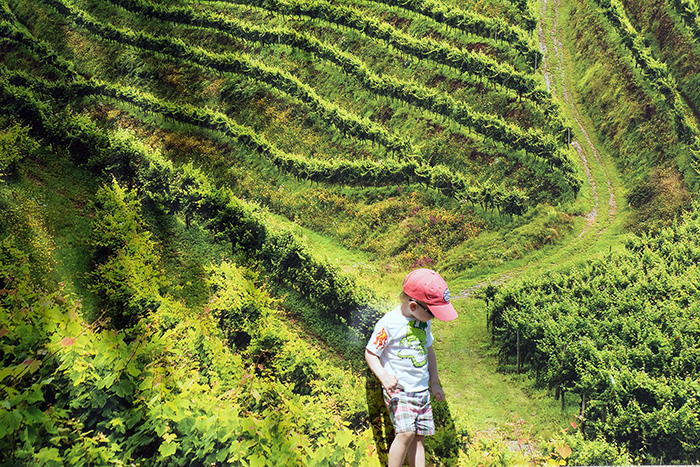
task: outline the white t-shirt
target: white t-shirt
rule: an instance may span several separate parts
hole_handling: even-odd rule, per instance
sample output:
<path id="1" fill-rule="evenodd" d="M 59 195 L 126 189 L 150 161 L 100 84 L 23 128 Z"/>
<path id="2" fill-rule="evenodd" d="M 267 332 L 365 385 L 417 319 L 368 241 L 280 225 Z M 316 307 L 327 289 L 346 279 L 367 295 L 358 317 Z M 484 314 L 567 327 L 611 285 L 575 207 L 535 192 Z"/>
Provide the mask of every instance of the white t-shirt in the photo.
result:
<path id="1" fill-rule="evenodd" d="M 376 324 L 373 333 L 366 347 L 369 351 L 378 356 L 385 370 L 394 375 L 398 378 L 398 387 L 407 392 L 418 392 L 429 388 L 429 376 L 427 350 L 433 343 L 430 322 L 424 322 L 402 315 L 400 306 L 385 314 Z"/>

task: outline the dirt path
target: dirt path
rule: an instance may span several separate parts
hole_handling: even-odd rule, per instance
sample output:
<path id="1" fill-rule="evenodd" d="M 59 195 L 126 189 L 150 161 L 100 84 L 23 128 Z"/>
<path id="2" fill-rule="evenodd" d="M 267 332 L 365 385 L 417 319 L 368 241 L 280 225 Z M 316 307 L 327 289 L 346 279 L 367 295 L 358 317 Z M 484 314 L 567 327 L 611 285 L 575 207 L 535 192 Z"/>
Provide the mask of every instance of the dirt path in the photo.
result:
<path id="1" fill-rule="evenodd" d="M 543 0 L 540 9 L 540 19 L 537 30 L 540 50 L 543 55 L 542 67 L 544 79 L 548 90 L 561 104 L 570 108 L 575 124 L 583 137 L 583 143 L 572 139 L 571 143 L 581 159 L 588 183 L 592 189 L 593 205 L 591 211 L 585 214 L 586 224 L 576 238 L 581 238 L 594 226 L 599 219 L 599 205 L 601 194 L 601 190 L 596 181 L 591 169 L 591 163 L 597 164 L 604 176 L 608 194 L 608 207 L 607 218 L 598 234 L 602 234 L 615 218 L 617 210 L 617 203 L 612 184 L 605 170 L 604 164 L 599 151 L 595 146 L 577 104 L 568 89 L 565 74 L 565 68 L 564 48 L 560 39 L 561 33 L 559 29 L 559 15 L 558 11 L 561 0 Z M 458 293 L 455 298 L 463 298 L 478 294 L 479 290 L 489 284 L 499 285 L 511 278 L 518 275 L 520 271 L 531 268 L 535 264 L 531 264 L 517 270 L 512 270 L 495 279 L 479 283 Z M 551 29 L 545 30 L 546 20 L 551 20 Z"/>
<path id="2" fill-rule="evenodd" d="M 598 150 L 595 146 L 585 126 L 579 109 L 566 85 L 563 46 L 560 39 L 561 35 L 559 30 L 558 11 L 560 4 L 560 0 L 543 0 L 540 13 L 542 18 L 552 18 L 552 27 L 549 33 L 553 44 L 553 49 L 550 53 L 547 49 L 547 38 L 543 29 L 543 20 L 539 22 L 538 29 L 540 48 L 544 56 L 543 61 L 543 70 L 548 88 L 554 97 L 557 98 L 557 86 L 551 87 L 552 81 L 560 84 L 562 91 L 561 100 L 571 109 L 574 120 L 585 140 L 585 145 L 573 140 L 572 144 L 579 154 L 584 166 L 588 182 L 593 190 L 594 204 L 592 211 L 587 214 L 588 226 L 579 234 L 579 238 L 594 224 L 598 217 L 599 189 L 591 173 L 589 162 L 591 153 L 597 165 L 603 168 L 604 164 Z M 611 182 L 603 169 L 609 195 L 608 202 L 608 220 L 612 221 L 616 214 L 617 204 Z"/>

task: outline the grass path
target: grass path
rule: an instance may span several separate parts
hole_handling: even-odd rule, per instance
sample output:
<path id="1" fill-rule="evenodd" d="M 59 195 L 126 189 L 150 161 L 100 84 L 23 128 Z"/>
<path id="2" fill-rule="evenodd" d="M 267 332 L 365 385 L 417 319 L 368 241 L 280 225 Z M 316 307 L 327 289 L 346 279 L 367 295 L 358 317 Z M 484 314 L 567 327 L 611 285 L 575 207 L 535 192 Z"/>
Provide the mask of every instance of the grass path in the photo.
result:
<path id="1" fill-rule="evenodd" d="M 479 298 L 479 288 L 491 283 L 500 284 L 555 267 L 572 263 L 619 248 L 626 213 L 620 209 L 622 188 L 611 160 L 596 137 L 596 131 L 577 103 L 570 56 L 561 26 L 566 23 L 566 10 L 559 0 L 540 0 L 538 39 L 544 56 L 543 75 L 548 87 L 573 125 L 572 144 L 579 154 L 587 182 L 581 193 L 590 201 L 591 210 L 576 223 L 578 231 L 561 244 L 543 249 L 524 260 L 494 272 L 492 276 L 481 277 L 459 289 L 454 302 L 461 316 L 457 321 L 434 325 L 435 345 L 441 376 L 451 410 L 458 426 L 470 429 L 527 458 L 538 445 L 568 426 L 577 411 L 577 401 L 568 401 L 564 410 L 547 390 L 535 387 L 532 378 L 501 367 L 490 345 L 490 335 L 486 327 L 486 303 Z M 462 285 L 458 277 L 455 282 Z"/>

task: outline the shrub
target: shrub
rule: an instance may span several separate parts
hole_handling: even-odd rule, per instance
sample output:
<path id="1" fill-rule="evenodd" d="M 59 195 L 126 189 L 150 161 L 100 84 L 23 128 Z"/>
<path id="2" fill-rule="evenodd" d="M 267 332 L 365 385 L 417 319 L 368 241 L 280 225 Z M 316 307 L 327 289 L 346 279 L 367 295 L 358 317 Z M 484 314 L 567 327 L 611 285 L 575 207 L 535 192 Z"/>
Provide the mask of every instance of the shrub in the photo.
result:
<path id="1" fill-rule="evenodd" d="M 158 304 L 152 299 L 157 296 L 161 287 L 165 287 L 167 283 L 160 264 L 160 258 L 150 234 L 146 229 L 141 214 L 140 203 L 135 193 L 122 187 L 114 180 L 111 186 L 102 187 L 96 195 L 96 210 L 92 233 L 88 243 L 93 261 L 93 271 L 89 274 L 93 280 L 90 289 L 97 294 L 117 327 L 122 328 L 132 325 L 141 312 Z"/>
<path id="2" fill-rule="evenodd" d="M 0 132 L 0 176 L 13 174 L 17 170 L 19 162 L 24 158 L 34 153 L 40 148 L 40 144 L 29 135 L 29 127 L 23 126 L 15 123 Z"/>
<path id="3" fill-rule="evenodd" d="M 223 262 L 220 266 L 211 269 L 209 278 L 207 282 L 213 293 L 208 308 L 218 321 L 219 327 L 231 346 L 235 348 L 247 347 L 258 326 L 258 322 L 268 314 L 272 300 L 247 277 L 245 271 L 231 263 Z"/>

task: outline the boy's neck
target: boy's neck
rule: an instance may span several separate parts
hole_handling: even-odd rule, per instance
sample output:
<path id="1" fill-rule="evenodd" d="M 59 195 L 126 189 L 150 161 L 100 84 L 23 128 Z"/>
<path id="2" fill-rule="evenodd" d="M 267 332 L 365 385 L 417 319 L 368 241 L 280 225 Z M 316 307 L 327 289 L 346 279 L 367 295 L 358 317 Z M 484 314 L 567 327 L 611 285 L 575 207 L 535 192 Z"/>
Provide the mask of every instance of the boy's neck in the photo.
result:
<path id="1" fill-rule="evenodd" d="M 401 314 L 405 317 L 413 319 L 417 319 L 416 318 L 411 311 L 410 306 L 410 302 L 406 301 L 403 301 L 400 306 Z"/>

